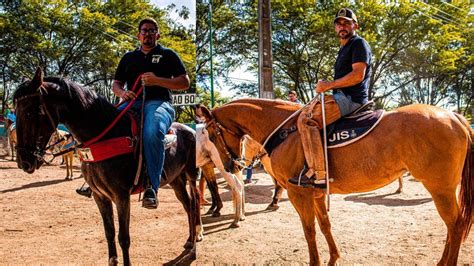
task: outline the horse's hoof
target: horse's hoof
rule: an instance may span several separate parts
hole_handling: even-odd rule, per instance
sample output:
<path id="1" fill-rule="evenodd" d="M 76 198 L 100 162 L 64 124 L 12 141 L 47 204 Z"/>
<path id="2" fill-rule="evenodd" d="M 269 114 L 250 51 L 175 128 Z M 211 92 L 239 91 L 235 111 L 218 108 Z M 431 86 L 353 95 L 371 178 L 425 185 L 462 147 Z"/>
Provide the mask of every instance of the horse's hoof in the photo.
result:
<path id="1" fill-rule="evenodd" d="M 220 217 L 221 216 L 220 212 L 213 212 L 212 215 L 212 217 Z"/>
<path id="2" fill-rule="evenodd" d="M 108 265 L 110 266 L 114 266 L 118 265 L 118 258 L 114 256 L 114 257 L 109 258 L 109 260 Z"/>
<path id="3" fill-rule="evenodd" d="M 397 189 L 395 193 L 396 194 L 401 194 L 402 193 L 402 189 Z"/>
<path id="4" fill-rule="evenodd" d="M 196 242 L 200 242 L 203 241 L 203 237 L 204 238 L 202 233 L 201 233 L 199 234 L 198 234 L 196 238 Z"/>
<path id="5" fill-rule="evenodd" d="M 230 226 L 230 228 L 240 228 L 240 223 L 238 221 L 234 221 Z"/>
<path id="6" fill-rule="evenodd" d="M 279 207 L 280 206 L 271 204 L 267 206 L 266 210 L 275 211 L 279 209 Z"/>
<path id="7" fill-rule="evenodd" d="M 242 216 L 238 219 L 241 221 L 245 221 L 246 219 L 246 217 L 244 216 Z"/>
<path id="8" fill-rule="evenodd" d="M 185 249 L 192 249 L 194 246 L 193 242 L 189 241 L 187 241 L 184 246 Z"/>

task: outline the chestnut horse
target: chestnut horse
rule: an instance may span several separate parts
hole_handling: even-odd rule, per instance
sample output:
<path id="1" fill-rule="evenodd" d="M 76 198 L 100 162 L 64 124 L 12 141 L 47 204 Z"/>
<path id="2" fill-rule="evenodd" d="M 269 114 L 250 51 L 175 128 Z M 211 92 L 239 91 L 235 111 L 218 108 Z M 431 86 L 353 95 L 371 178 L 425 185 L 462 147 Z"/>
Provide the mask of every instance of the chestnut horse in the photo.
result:
<path id="1" fill-rule="evenodd" d="M 275 186 L 274 194 L 272 198 L 272 202 L 268 205 L 267 210 L 277 210 L 279 207 L 278 203 L 280 199 L 284 189 L 276 180 L 271 173 L 271 165 L 270 160 L 268 156 L 265 152 L 262 152 L 262 145 L 253 139 L 248 135 L 244 135 L 241 141 L 241 150 L 242 160 L 246 167 L 254 163 L 255 160 L 259 159 L 266 172 L 270 175 Z M 403 186 L 403 179 L 401 176 L 398 180 L 399 186 L 395 193 L 398 194 L 402 192 Z"/>
<path id="2" fill-rule="evenodd" d="M 474 163 L 472 155 L 472 142 L 473 132 L 466 120 L 461 115 L 432 106 L 418 104 L 403 107 L 386 113 L 376 128 L 361 140 L 346 146 L 328 150 L 329 172 L 334 181 L 330 184 L 331 193 L 342 194 L 366 192 L 380 188 L 392 182 L 408 171 L 425 186 L 431 195 L 439 214 L 447 227 L 447 239 L 439 265 L 456 265 L 461 243 L 467 238 L 471 227 L 474 204 L 474 177 L 470 169 Z M 236 161 L 240 154 L 240 139 L 246 133 L 262 145 L 276 127 L 301 107 L 278 100 L 244 99 L 234 101 L 210 111 L 203 106 L 198 106 L 195 112 L 205 118 L 209 135 L 217 141 L 216 145 L 223 159 L 228 162 Z M 319 265 L 320 261 L 315 236 L 315 216 L 329 245 L 330 257 L 329 265 L 334 265 L 341 255 L 334 241 L 326 205 L 324 190 L 313 188 L 305 188 L 289 184 L 288 179 L 299 174 L 304 164 L 304 156 L 299 134 L 295 132 L 287 137 L 270 155 L 271 172 L 278 182 L 288 189 L 288 196 L 300 217 L 308 246 L 311 265 Z M 290 120 L 282 127 L 286 128 L 296 123 L 295 118 Z M 460 183 L 459 203 L 455 191 Z"/>
<path id="3" fill-rule="evenodd" d="M 16 123 L 8 119 L 6 119 L 5 122 L 5 127 L 7 131 L 7 138 L 11 152 L 11 160 L 14 161 L 15 159 L 15 154 L 16 152 L 15 147 L 17 142 L 16 127 Z"/>
<path id="4" fill-rule="evenodd" d="M 55 133 L 53 133 L 49 142 L 49 145 L 54 145 L 49 149 L 53 154 L 58 153 L 69 148 L 73 146 L 76 142 L 73 136 L 69 132 L 62 130 L 57 129 Z M 74 151 L 70 151 L 62 155 L 62 159 L 66 166 L 66 175 L 65 180 L 73 180 L 73 171 L 74 155 Z"/>
<path id="5" fill-rule="evenodd" d="M 42 70 L 38 69 L 32 81 L 27 81 L 21 84 L 15 92 L 14 97 L 17 114 L 17 157 L 18 167 L 31 174 L 42 165 L 44 152 L 48 141 L 59 123 L 63 123 L 78 141 L 83 143 L 99 135 L 117 116 L 120 112 L 103 97 L 98 95 L 93 91 L 67 80 L 59 78 L 43 78 Z M 138 163 L 132 152 L 97 162 L 82 162 L 81 170 L 85 179 L 92 189 L 94 198 L 102 217 L 108 246 L 109 258 L 109 264 L 114 265 L 118 264 L 115 236 L 115 228 L 113 214 L 113 202 L 116 206 L 119 226 L 118 241 L 122 249 L 124 266 L 130 264 L 129 252 L 130 242 L 129 226 L 130 220 L 130 194 L 132 190 Z M 196 258 L 196 242 L 202 235 L 202 225 L 200 217 L 199 194 L 196 186 L 197 172 L 195 157 L 196 148 L 195 131 L 184 125 L 174 122 L 171 127 L 177 137 L 177 141 L 172 144 L 171 148 L 166 150 L 164 169 L 161 185 L 169 184 L 186 211 L 189 225 L 189 236 L 185 245 L 186 250 L 178 257 L 181 263 L 188 263 Z M 124 136 L 131 136 L 131 121 L 128 116 L 123 116 L 117 123 L 101 140 Z M 187 182 L 191 188 L 189 194 L 186 187 Z"/>

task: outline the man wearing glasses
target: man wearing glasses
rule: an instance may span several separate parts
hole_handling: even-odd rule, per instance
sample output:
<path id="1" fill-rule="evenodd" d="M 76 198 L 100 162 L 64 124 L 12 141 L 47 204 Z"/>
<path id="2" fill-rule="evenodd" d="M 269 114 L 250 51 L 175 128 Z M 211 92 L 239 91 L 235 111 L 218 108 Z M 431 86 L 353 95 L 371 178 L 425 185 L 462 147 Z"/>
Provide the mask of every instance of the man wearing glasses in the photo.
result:
<path id="1" fill-rule="evenodd" d="M 175 111 L 172 104 L 171 90 L 184 90 L 188 88 L 190 83 L 184 64 L 176 53 L 172 50 L 155 43 L 160 37 L 157 22 L 152 18 L 145 18 L 139 23 L 137 37 L 140 43 L 140 47 L 134 51 L 126 53 L 122 58 L 116 70 L 112 89 L 115 95 L 125 101 L 137 99 L 132 107 L 137 112 L 141 113 L 142 101 L 142 95 L 138 97 L 132 90 L 136 79 L 141 75 L 141 83 L 144 87 L 145 99 L 143 111 L 143 118 L 144 124 L 142 133 L 145 162 L 152 187 L 145 191 L 142 206 L 146 208 L 154 209 L 158 207 L 157 192 L 160 184 L 165 156 L 164 143 L 164 138 L 175 117 Z M 123 103 L 119 108 L 124 108 L 127 103 Z M 123 89 L 126 83 L 128 89 Z"/>

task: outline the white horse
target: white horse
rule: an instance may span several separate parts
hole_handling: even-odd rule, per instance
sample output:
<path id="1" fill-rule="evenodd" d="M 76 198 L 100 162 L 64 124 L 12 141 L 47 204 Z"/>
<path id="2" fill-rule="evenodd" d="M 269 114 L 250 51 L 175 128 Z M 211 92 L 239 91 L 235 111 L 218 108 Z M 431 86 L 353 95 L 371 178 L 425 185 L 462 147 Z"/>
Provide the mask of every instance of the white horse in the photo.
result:
<path id="1" fill-rule="evenodd" d="M 198 124 L 196 127 L 196 143 L 197 141 L 196 161 L 197 167 L 203 167 L 211 161 L 212 161 L 229 185 L 232 191 L 233 201 L 233 205 L 235 213 L 234 220 L 230 227 L 239 227 L 240 223 L 238 222 L 245 220 L 245 194 L 243 181 L 235 175 L 226 171 L 219 155 L 218 151 L 213 142 L 209 138 L 208 133 L 203 124 Z"/>

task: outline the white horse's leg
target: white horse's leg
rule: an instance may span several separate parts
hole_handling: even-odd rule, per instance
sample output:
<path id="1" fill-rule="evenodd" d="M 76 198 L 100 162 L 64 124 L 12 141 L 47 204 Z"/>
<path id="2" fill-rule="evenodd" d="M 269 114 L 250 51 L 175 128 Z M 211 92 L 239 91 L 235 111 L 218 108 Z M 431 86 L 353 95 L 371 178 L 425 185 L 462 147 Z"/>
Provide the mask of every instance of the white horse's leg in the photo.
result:
<path id="1" fill-rule="evenodd" d="M 231 188 L 233 196 L 234 207 L 235 213 L 235 217 L 234 221 L 231 226 L 234 227 L 238 227 L 240 226 L 239 222 L 243 216 L 242 212 L 243 196 L 243 182 L 239 182 L 240 180 L 234 175 L 226 171 L 222 162 L 219 156 L 219 154 L 215 145 L 209 145 L 211 159 L 214 163 L 217 169 L 220 171 L 224 178 L 228 183 Z"/>

